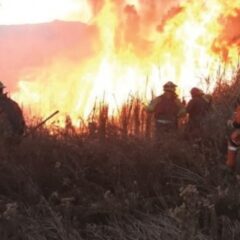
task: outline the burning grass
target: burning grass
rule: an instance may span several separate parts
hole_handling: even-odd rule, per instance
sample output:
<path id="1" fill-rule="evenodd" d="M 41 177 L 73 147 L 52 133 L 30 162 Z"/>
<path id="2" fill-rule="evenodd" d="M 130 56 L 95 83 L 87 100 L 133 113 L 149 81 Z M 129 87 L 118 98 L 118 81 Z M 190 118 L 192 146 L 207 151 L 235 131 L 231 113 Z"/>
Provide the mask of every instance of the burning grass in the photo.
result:
<path id="1" fill-rule="evenodd" d="M 202 132 L 202 142 L 198 144 L 187 141 L 182 133 L 177 134 L 161 143 L 156 143 L 152 135 L 151 121 L 139 99 L 134 99 L 120 110 L 118 119 L 109 118 L 107 106 L 103 105 L 100 109 L 100 114 L 93 114 L 86 125 L 79 131 L 72 127 L 70 118 L 66 121 L 65 129 L 53 128 L 49 131 L 43 128 L 24 139 L 19 145 L 7 148 L 1 145 L 0 154 L 0 239 L 71 239 L 114 239 L 118 240 L 145 239 L 183 240 L 188 239 L 239 239 L 240 231 L 240 216 L 238 212 L 240 203 L 239 194 L 240 180 L 239 175 L 233 175 L 224 168 L 226 149 L 226 132 L 225 123 L 231 113 L 234 102 L 239 92 L 239 78 L 238 74 L 231 85 L 219 84 L 213 93 L 215 108 L 209 119 L 206 131 Z"/>

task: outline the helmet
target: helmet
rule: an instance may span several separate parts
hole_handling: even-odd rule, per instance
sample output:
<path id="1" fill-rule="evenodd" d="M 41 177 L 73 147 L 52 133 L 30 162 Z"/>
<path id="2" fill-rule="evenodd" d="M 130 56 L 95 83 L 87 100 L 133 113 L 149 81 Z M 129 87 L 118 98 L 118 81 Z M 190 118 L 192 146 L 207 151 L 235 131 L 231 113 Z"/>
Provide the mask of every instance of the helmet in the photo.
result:
<path id="1" fill-rule="evenodd" d="M 0 80 L 0 89 L 1 89 L 5 88 L 5 86 Z"/>
<path id="2" fill-rule="evenodd" d="M 164 91 L 166 91 L 175 92 L 177 85 L 176 86 L 173 82 L 169 81 L 170 82 L 165 83 L 163 86 Z"/>
<path id="3" fill-rule="evenodd" d="M 203 95 L 203 91 L 200 89 L 195 87 L 193 88 L 192 88 L 190 92 L 192 96 L 202 96 Z"/>

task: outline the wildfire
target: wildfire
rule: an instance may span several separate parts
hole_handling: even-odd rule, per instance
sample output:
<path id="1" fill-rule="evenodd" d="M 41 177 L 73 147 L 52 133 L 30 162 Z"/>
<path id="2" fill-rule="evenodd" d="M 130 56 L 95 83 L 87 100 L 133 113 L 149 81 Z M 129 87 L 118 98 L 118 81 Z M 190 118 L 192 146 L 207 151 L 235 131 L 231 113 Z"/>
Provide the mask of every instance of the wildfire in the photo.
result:
<path id="1" fill-rule="evenodd" d="M 87 10 L 92 9 L 91 24 L 96 26 L 99 33 L 96 37 L 95 45 L 97 53 L 83 62 L 72 62 L 65 59 L 54 59 L 53 63 L 41 68 L 30 71 L 19 78 L 19 90 L 13 95 L 16 100 L 22 103 L 35 114 L 44 116 L 57 109 L 62 113 L 70 115 L 76 125 L 80 116 L 87 117 L 91 110 L 96 100 L 103 100 L 108 103 L 111 111 L 122 105 L 131 94 L 136 94 L 146 100 L 150 99 L 152 90 L 159 95 L 163 83 L 170 80 L 178 84 L 180 96 L 187 96 L 192 86 L 199 86 L 204 87 L 204 77 L 212 76 L 211 88 L 213 87 L 217 67 L 229 64 L 230 68 L 237 62 L 239 54 L 240 31 L 237 39 L 231 41 L 223 34 L 229 19 L 239 16 L 240 0 L 227 1 L 223 0 L 200 1 L 190 0 L 181 1 L 177 4 L 164 7 L 163 2 L 158 4 L 153 0 L 146 1 L 140 0 L 121 0 L 117 1 L 107 0 L 104 1 L 96 1 L 94 6 L 87 4 Z"/>

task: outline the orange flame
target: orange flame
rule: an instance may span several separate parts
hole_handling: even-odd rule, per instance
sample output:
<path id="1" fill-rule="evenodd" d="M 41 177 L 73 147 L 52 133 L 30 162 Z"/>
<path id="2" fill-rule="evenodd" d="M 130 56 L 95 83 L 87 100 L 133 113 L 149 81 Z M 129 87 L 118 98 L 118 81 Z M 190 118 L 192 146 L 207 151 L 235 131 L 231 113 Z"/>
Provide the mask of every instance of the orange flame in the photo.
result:
<path id="1" fill-rule="evenodd" d="M 107 0 L 98 3 L 97 8 L 92 11 L 92 24 L 97 26 L 99 33 L 95 43 L 97 54 L 84 62 L 73 62 L 62 59 L 54 59 L 53 63 L 41 68 L 30 71 L 19 79 L 19 90 L 13 94 L 14 98 L 29 108 L 34 114 L 46 115 L 57 109 L 66 114 L 70 115 L 77 125 L 79 116 L 87 117 L 91 110 L 96 100 L 104 99 L 112 111 L 123 104 L 130 94 L 137 94 L 146 100 L 150 99 L 152 89 L 159 95 L 163 83 L 170 80 L 178 84 L 180 96 L 186 96 L 192 87 L 197 86 L 204 87 L 203 78 L 212 75 L 211 88 L 215 82 L 216 68 L 227 63 L 231 66 L 237 62 L 239 53 L 240 32 L 236 33 L 238 39 L 229 41 L 223 33 L 229 19 L 239 16 L 240 0 L 225 1 L 221 0 L 204 1 L 186 0 L 181 2 L 178 6 L 172 7 L 166 12 L 159 13 L 159 6 L 153 1 L 146 2 L 139 0 L 121 0 L 117 1 Z"/>

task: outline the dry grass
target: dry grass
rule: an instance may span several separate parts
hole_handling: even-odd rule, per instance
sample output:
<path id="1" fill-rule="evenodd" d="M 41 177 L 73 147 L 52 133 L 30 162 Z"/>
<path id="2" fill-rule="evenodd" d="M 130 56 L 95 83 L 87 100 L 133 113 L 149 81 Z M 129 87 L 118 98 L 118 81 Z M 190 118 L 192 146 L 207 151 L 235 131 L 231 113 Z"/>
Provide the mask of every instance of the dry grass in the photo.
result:
<path id="1" fill-rule="evenodd" d="M 226 148 L 226 131 L 225 124 L 232 111 L 234 102 L 240 90 L 239 78 L 238 74 L 230 85 L 219 84 L 215 90 L 214 97 L 215 108 L 209 118 L 205 129 L 202 133 L 202 141 L 197 144 L 187 141 L 181 133 L 168 138 L 161 144 L 154 141 L 151 120 L 144 110 L 144 107 L 139 99 L 131 99 L 119 112 L 119 119 L 109 117 L 107 105 L 102 104 L 98 114 L 94 113 L 86 124 L 78 131 L 72 127 L 70 118 L 66 119 L 66 129 L 54 128 L 54 134 L 50 134 L 47 129 L 42 129 L 26 138 L 18 145 L 6 148 L 4 144 L 0 144 L 0 239 L 47 240 L 61 239 L 66 240 L 84 239 L 93 240 L 110 239 L 133 240 L 137 239 L 146 240 L 150 239 L 179 240 L 191 239 L 202 240 L 211 240 L 240 239 L 240 216 L 239 212 L 240 200 L 239 194 L 240 182 L 239 176 L 228 171 L 224 167 Z"/>

